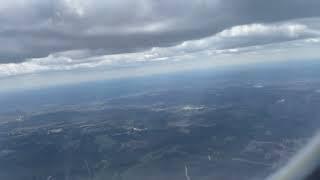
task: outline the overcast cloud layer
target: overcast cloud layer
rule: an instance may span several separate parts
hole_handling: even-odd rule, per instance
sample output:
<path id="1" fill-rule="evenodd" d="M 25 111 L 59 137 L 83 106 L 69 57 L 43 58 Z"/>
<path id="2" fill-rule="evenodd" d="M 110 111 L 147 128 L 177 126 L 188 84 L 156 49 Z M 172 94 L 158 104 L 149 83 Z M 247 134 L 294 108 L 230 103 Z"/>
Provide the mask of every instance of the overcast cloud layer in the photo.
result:
<path id="1" fill-rule="evenodd" d="M 117 68 L 142 67 L 152 64 L 157 65 L 167 63 L 193 61 L 199 64 L 201 59 L 215 62 L 222 59 L 227 63 L 232 59 L 241 59 L 249 61 L 253 59 L 243 58 L 245 54 L 260 54 L 259 58 L 269 55 L 270 51 L 262 51 L 266 49 L 276 51 L 276 47 L 285 50 L 287 54 L 279 54 L 278 60 L 292 58 L 288 50 L 299 47 L 310 47 L 300 54 L 306 55 L 307 50 L 310 57 L 315 58 L 320 56 L 317 50 L 309 51 L 319 46 L 320 36 L 320 0 L 194 0 L 190 1 L 180 0 L 107 0 L 11 0 L 9 1 L 0 1 L 0 79 L 33 74 L 47 74 L 51 72 L 62 72 L 91 72 L 112 71 Z M 60 81 L 57 77 L 54 81 Z"/>
<path id="2" fill-rule="evenodd" d="M 30 58 L 45 57 L 55 52 L 72 50 L 87 49 L 92 54 L 101 54 L 120 53 L 140 51 L 155 47 L 169 46 L 193 39 L 197 39 L 213 35 L 233 26 L 256 23 L 267 23 L 302 18 L 320 16 L 320 0 L 270 0 L 266 1 L 258 0 L 193 0 L 189 1 L 181 0 L 111 0 L 105 1 L 99 0 L 11 0 L 0 2 L 0 41 L 2 45 L 0 49 L 0 62 L 4 63 L 24 61 Z"/>

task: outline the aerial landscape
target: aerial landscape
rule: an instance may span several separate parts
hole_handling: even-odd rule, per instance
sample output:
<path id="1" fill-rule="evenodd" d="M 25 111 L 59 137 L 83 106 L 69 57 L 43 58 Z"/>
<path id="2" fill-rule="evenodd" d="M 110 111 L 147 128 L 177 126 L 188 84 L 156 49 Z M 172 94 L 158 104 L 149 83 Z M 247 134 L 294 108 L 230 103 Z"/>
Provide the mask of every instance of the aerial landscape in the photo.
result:
<path id="1" fill-rule="evenodd" d="M 216 72 L 206 71 L 173 74 L 169 75 L 82 84 L 69 87 L 28 92 L 1 97 L 2 104 L 0 132 L 0 179 L 25 180 L 90 179 L 94 180 L 111 179 L 118 180 L 131 179 L 209 179 L 262 179 L 285 163 L 313 134 L 319 126 L 320 84 L 318 68 L 320 64 L 311 60 L 310 65 L 303 65 L 296 63 L 233 68 Z M 99 91 L 107 87 L 106 91 Z M 273 75 L 267 74 L 273 71 Z"/>
<path id="2" fill-rule="evenodd" d="M 0 1 L 0 180 L 320 180 L 320 0 L 314 0 L 20 0 Z"/>

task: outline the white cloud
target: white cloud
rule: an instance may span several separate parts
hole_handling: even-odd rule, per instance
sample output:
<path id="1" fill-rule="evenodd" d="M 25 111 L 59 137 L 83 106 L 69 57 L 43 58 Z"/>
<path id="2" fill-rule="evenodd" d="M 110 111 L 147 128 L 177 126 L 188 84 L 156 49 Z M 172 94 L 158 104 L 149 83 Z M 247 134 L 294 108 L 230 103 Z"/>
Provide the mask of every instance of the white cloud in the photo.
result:
<path id="1" fill-rule="evenodd" d="M 0 93 L 10 91 L 36 88 L 85 82 L 101 80 L 151 75 L 194 70 L 205 68 L 210 69 L 232 66 L 241 65 L 252 63 L 286 61 L 288 60 L 293 61 L 310 60 L 320 58 L 319 50 L 320 43 L 309 43 L 304 40 L 296 40 L 294 41 L 285 42 L 274 44 L 263 45 L 233 49 L 225 49 L 224 52 L 216 53 L 223 50 L 208 49 L 170 56 L 168 51 L 165 56 L 161 53 L 151 56 L 144 57 L 145 55 L 156 51 L 151 51 L 129 54 L 99 56 L 80 59 L 72 59 L 71 64 L 68 59 L 64 64 L 51 63 L 53 60 L 47 59 L 28 60 L 27 62 L 17 64 L 6 64 L 0 65 L 0 84 L 6 84 L 0 88 Z"/>
<path id="2" fill-rule="evenodd" d="M 0 77 L 12 76 L 16 75 L 20 75 L 25 74 L 38 72 L 43 71 L 48 71 L 53 70 L 48 67 L 40 65 L 36 63 L 25 62 L 23 63 L 16 64 L 12 63 L 6 64 L 1 64 L 0 67 Z"/>
<path id="3" fill-rule="evenodd" d="M 257 43 L 265 42 L 267 43 L 289 39 L 300 38 L 310 26 L 298 23 L 278 24 L 262 24 L 268 23 L 320 16 L 319 6 L 320 2 L 316 0 L 301 1 L 283 0 L 274 0 L 258 3 L 254 0 L 195 0 L 191 1 L 175 0 L 109 0 L 105 1 L 99 0 L 14 0 L 6 1 L 2 0 L 0 4 L 0 40 L 8 46 L 0 48 L 0 63 L 21 62 L 31 58 L 45 57 L 57 52 L 86 49 L 93 51 L 104 51 L 104 54 L 124 53 L 141 51 L 145 51 L 155 46 L 162 47 L 167 47 L 187 41 L 207 37 L 211 34 L 215 34 L 222 30 L 227 29 L 219 34 L 223 40 L 217 47 L 225 49 L 232 42 L 234 46 L 247 44 L 248 42 L 243 43 L 236 40 L 225 42 L 229 39 L 251 37 L 269 37 L 273 34 L 279 34 L 279 36 L 272 36 L 271 40 L 265 40 L 257 39 Z M 217 37 L 210 41 L 198 41 L 196 46 L 191 43 L 191 48 L 185 51 L 193 51 L 207 47 L 217 43 Z M 254 42 L 252 38 L 249 44 Z M 184 45 L 189 46 L 188 42 Z"/>
<path id="4" fill-rule="evenodd" d="M 198 40 L 187 41 L 172 47 L 157 47 L 141 52 L 106 55 L 100 55 L 103 51 L 93 56 L 91 50 L 75 50 L 55 53 L 43 58 L 33 58 L 21 63 L 0 64 L 0 77 L 5 77 L 9 76 L 52 71 L 61 71 L 96 68 L 113 68 L 133 66 L 156 62 L 168 62 L 188 60 L 192 59 L 196 61 L 199 56 L 207 58 L 214 58 L 218 56 L 246 53 L 255 53 L 259 51 L 255 45 L 262 45 L 275 37 L 284 41 L 299 39 L 305 39 L 302 43 L 315 43 L 319 41 L 317 32 L 319 30 L 310 28 L 301 21 L 299 23 L 291 22 L 286 22 L 271 24 L 251 24 L 236 26 L 222 31 L 212 36 Z M 251 46 L 253 48 L 245 48 Z"/>
<path id="5" fill-rule="evenodd" d="M 218 37 L 223 38 L 245 37 L 258 36 L 282 36 L 290 38 L 296 38 L 300 36 L 304 35 L 308 33 L 308 28 L 306 25 L 298 24 L 283 24 L 279 25 L 275 24 L 276 25 L 258 24 L 251 24 L 247 25 L 242 25 L 233 27 L 229 29 L 223 31 L 217 34 Z"/>
<path id="6" fill-rule="evenodd" d="M 312 43 L 319 43 L 320 42 L 320 38 L 309 38 L 305 40 L 305 42 Z"/>
<path id="7" fill-rule="evenodd" d="M 77 16 L 81 17 L 85 15 L 85 7 L 88 6 L 88 2 L 90 1 L 74 0 L 63 0 L 61 1 L 64 6 L 65 6 L 68 11 L 69 9 L 69 13 L 74 14 Z"/>

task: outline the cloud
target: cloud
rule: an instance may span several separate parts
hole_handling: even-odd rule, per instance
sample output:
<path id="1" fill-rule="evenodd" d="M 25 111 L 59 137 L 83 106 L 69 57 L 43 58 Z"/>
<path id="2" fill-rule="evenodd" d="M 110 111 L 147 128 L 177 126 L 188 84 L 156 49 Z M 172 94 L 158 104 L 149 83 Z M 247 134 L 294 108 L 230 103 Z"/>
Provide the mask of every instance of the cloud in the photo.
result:
<path id="1" fill-rule="evenodd" d="M 264 24 L 295 19 L 319 16 L 320 1 L 316 0 L 273 0 L 267 1 L 245 0 L 196 0 L 192 1 L 176 0 L 138 0 L 134 1 L 128 0 L 110 0 L 106 1 L 94 0 L 89 1 L 85 0 L 12 0 L 0 2 L 0 40 L 3 45 L 0 51 L 0 63 L 8 63 L 21 62 L 33 58 L 42 58 L 58 52 L 87 50 L 86 56 L 117 54 L 144 51 L 155 47 L 169 47 L 187 41 L 208 37 L 229 28 L 245 24 Z M 238 31 L 245 33 L 243 27 L 236 29 L 230 29 L 230 32 Z M 274 36 L 273 40 L 280 41 Z"/>
<path id="2" fill-rule="evenodd" d="M 313 29 L 302 23 L 288 22 L 281 22 L 283 23 L 265 24 L 258 24 L 256 23 L 252 24 L 240 25 L 229 28 L 217 33 L 213 36 L 193 41 L 187 41 L 176 47 L 183 49 L 196 50 L 208 48 L 224 49 L 228 49 L 236 47 L 250 46 L 262 44 L 273 43 L 277 42 L 294 40 L 298 39 L 302 39 L 310 37 L 315 37 L 319 36 L 319 29 Z"/>
<path id="3" fill-rule="evenodd" d="M 246 37 L 253 36 L 284 36 L 290 38 L 295 38 L 301 36 L 301 34 L 303 34 L 307 33 L 308 29 L 306 25 L 296 24 L 289 24 L 275 25 L 255 24 L 252 24 L 248 25 L 244 25 L 236 26 L 218 33 L 218 37 L 219 36 L 223 38 Z"/>
<path id="4" fill-rule="evenodd" d="M 192 1 L 174 0 L 139 0 L 135 1 L 127 0 L 92 1 L 80 0 L 14 0 L 10 1 L 0 1 L 0 41 L 2 45 L 0 49 L 0 84 L 7 84 L 0 91 L 8 91 L 21 88 L 30 88 L 114 78 L 190 70 L 199 68 L 216 67 L 223 65 L 277 60 L 314 59 L 319 57 L 318 51 L 320 44 L 320 13 L 319 9 L 320 1 L 316 0 L 301 1 L 297 0 L 273 0 L 267 1 L 245 0 L 196 0 Z"/>
<path id="5" fill-rule="evenodd" d="M 318 44 L 319 30 L 310 24 L 308 19 L 304 20 L 279 22 L 278 23 L 260 24 L 255 23 L 235 26 L 221 31 L 211 36 L 197 40 L 186 41 L 176 45 L 168 47 L 155 47 L 148 50 L 131 53 L 111 54 L 104 54 L 104 50 L 99 50 L 93 51 L 89 49 L 64 51 L 50 54 L 46 57 L 40 58 L 32 58 L 26 61 L 19 63 L 14 63 L 0 64 L 0 77 L 14 76 L 28 74 L 55 71 L 59 71 L 80 70 L 100 68 L 110 69 L 114 69 L 126 67 L 142 66 L 146 64 L 150 64 L 160 62 L 168 62 L 181 61 L 199 58 L 205 54 L 205 57 L 213 59 L 221 55 L 239 54 L 243 53 L 254 52 L 257 50 L 257 46 L 262 46 L 266 44 L 286 41 L 290 41 L 302 39 L 304 44 Z M 317 22 L 313 18 L 312 23 Z"/>

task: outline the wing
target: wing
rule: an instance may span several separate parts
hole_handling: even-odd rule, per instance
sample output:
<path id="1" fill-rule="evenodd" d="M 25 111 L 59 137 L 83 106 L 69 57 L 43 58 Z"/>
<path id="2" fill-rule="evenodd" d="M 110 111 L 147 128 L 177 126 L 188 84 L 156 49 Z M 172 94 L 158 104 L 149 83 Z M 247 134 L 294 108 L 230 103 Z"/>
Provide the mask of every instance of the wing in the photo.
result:
<path id="1" fill-rule="evenodd" d="M 277 172 L 266 179 L 269 180 L 320 180 L 320 133 L 318 133 L 307 145 L 304 149 L 297 154 L 285 167 L 281 169 Z"/>

